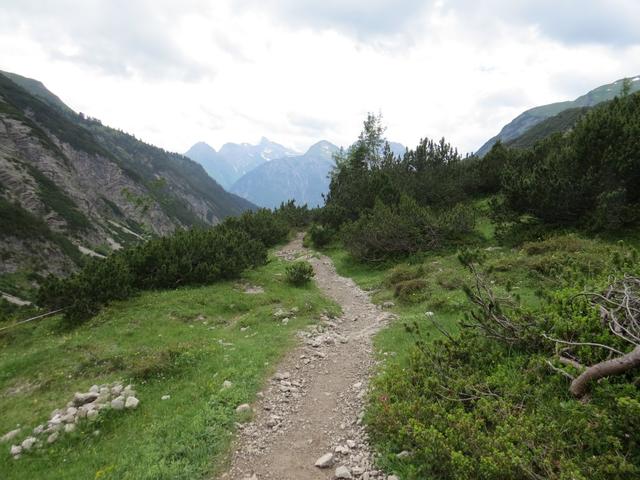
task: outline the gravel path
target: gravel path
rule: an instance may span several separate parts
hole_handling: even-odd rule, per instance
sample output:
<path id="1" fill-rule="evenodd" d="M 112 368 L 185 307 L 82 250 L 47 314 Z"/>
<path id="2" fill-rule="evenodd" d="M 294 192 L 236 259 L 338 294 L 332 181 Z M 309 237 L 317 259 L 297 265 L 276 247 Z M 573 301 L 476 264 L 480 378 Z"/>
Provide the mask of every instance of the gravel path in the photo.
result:
<path id="1" fill-rule="evenodd" d="M 367 294 L 350 279 L 339 276 L 328 257 L 313 257 L 302 245 L 302 237 L 298 236 L 277 254 L 288 261 L 303 256 L 313 265 L 318 286 L 328 296 L 341 305 L 343 312 L 341 318 L 331 319 L 325 316 L 317 326 L 298 332 L 299 346 L 287 355 L 253 407 L 255 414 L 253 421 L 240 427 L 229 471 L 219 478 L 227 480 L 293 480 L 345 478 L 364 479 L 387 479 L 384 474 L 375 470 L 361 419 L 369 376 L 375 363 L 373 356 L 372 337 L 392 316 L 372 304 Z M 319 459 L 331 455 L 324 468 L 314 466 Z"/>

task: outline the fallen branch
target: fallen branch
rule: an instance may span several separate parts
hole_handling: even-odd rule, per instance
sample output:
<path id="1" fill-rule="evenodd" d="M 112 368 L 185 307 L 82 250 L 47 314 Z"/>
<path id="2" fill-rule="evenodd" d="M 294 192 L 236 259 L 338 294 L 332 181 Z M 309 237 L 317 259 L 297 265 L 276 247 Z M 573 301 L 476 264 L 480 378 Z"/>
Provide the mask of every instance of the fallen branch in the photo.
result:
<path id="1" fill-rule="evenodd" d="M 622 374 L 633 368 L 640 366 L 640 346 L 636 346 L 631 352 L 619 357 L 604 361 L 589 367 L 579 376 L 573 380 L 570 389 L 571 394 L 578 398 L 583 397 L 586 393 L 589 382 L 609 376 Z"/>

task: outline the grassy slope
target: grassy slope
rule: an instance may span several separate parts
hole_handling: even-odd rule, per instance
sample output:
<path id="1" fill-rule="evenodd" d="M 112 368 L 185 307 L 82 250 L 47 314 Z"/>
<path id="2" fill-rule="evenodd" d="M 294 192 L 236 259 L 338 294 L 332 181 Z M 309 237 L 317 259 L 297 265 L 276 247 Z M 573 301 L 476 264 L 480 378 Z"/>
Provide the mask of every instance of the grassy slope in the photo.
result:
<path id="1" fill-rule="evenodd" d="M 293 341 L 293 332 L 316 318 L 322 310 L 336 312 L 338 307 L 324 299 L 316 287 L 292 288 L 283 283 L 285 262 L 272 258 L 269 264 L 246 274 L 246 282 L 263 286 L 265 294 L 247 295 L 232 282 L 206 287 L 146 293 L 132 300 L 113 305 L 87 324 L 71 332 L 58 332 L 56 319 L 18 328 L 0 338 L 0 434 L 20 424 L 31 428 L 46 420 L 54 408 L 63 407 L 76 391 L 85 391 L 93 384 L 121 380 L 135 384 L 141 403 L 136 411 L 112 412 L 96 424 L 84 425 L 78 433 L 65 435 L 59 442 L 15 461 L 8 455 L 9 445 L 3 444 L 0 451 L 0 479 L 90 479 L 192 479 L 216 472 L 224 462 L 237 417 L 234 408 L 239 404 L 252 401 L 267 375 Z M 299 307 L 298 317 L 285 327 L 271 315 L 278 308 Z M 221 391 L 223 380 L 233 381 L 233 388 Z M 164 394 L 172 395 L 169 401 L 160 400 Z"/>
<path id="2" fill-rule="evenodd" d="M 339 274 L 353 278 L 364 289 L 374 292 L 373 301 L 379 303 L 390 300 L 396 303 L 392 310 L 399 316 L 399 320 L 380 332 L 374 340 L 379 357 L 385 360 L 377 377 L 404 375 L 409 355 L 415 343 L 415 335 L 407 331 L 404 325 L 412 325 L 417 322 L 422 333 L 430 340 L 443 336 L 434 325 L 432 319 L 448 332 L 455 333 L 470 306 L 460 286 L 471 281 L 470 275 L 459 262 L 456 250 L 446 250 L 416 256 L 402 262 L 391 262 L 383 266 L 373 267 L 354 262 L 341 247 L 335 245 L 324 252 L 334 260 Z M 594 272 L 606 269 L 613 252 L 621 247 L 616 239 L 589 239 L 573 234 L 559 235 L 543 242 L 533 242 L 514 249 L 499 246 L 493 237 L 493 230 L 488 220 L 482 218 L 477 227 L 480 239 L 476 245 L 485 255 L 485 267 L 491 271 L 491 278 L 495 281 L 494 288 L 498 293 L 506 294 L 507 285 L 511 289 L 511 293 L 526 305 L 536 307 L 542 301 L 536 292 L 552 289 L 567 280 L 561 280 L 564 271 L 574 265 L 588 265 Z M 391 280 L 394 273 L 400 270 L 416 270 L 421 265 L 423 273 L 419 276 L 427 282 L 427 288 L 421 293 L 402 301 L 394 296 L 394 289 Z M 411 478 L 411 463 L 397 458 L 392 439 L 387 439 L 389 443 L 376 445 L 380 458 L 380 464 L 387 472 L 395 472 L 403 478 Z M 626 245 L 637 245 L 640 232 L 625 239 Z M 384 388 L 379 386 L 370 402 L 376 403 L 379 395 L 385 395 Z M 433 312 L 434 316 L 427 316 L 425 312 Z"/>

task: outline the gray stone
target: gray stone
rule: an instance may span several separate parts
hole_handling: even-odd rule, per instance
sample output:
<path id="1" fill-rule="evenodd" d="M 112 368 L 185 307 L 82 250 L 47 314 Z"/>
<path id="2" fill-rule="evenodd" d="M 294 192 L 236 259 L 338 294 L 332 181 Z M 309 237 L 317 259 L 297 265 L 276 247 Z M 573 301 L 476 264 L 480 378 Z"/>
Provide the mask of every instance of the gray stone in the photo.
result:
<path id="1" fill-rule="evenodd" d="M 120 396 L 111 401 L 111 407 L 115 410 L 120 410 L 124 409 L 125 405 L 125 400 L 123 396 Z"/>
<path id="2" fill-rule="evenodd" d="M 22 451 L 23 450 L 21 446 L 16 445 L 12 445 L 11 449 L 10 451 L 11 455 L 16 456 L 20 455 Z"/>
<path id="3" fill-rule="evenodd" d="M 34 446 L 36 442 L 36 438 L 34 437 L 27 437 L 21 444 L 22 449 L 25 450 L 29 450 Z"/>
<path id="4" fill-rule="evenodd" d="M 97 419 L 99 412 L 96 410 L 89 410 L 87 413 L 87 419 L 91 421 L 93 421 Z"/>
<path id="5" fill-rule="evenodd" d="M 340 466 L 336 469 L 335 474 L 335 478 L 338 479 L 352 479 L 351 471 L 345 466 Z"/>
<path id="6" fill-rule="evenodd" d="M 138 407 L 139 401 L 135 396 L 131 396 L 127 397 L 124 406 L 128 409 L 134 409 Z"/>
<path id="7" fill-rule="evenodd" d="M 51 444 L 55 442 L 59 437 L 59 433 L 58 432 L 54 432 L 50 434 L 47 439 L 47 443 Z"/>
<path id="8" fill-rule="evenodd" d="M 400 480 L 398 476 L 394 475 L 389 475 L 387 478 L 387 480 Z"/>
<path id="9" fill-rule="evenodd" d="M 334 456 L 332 453 L 328 453 L 317 459 L 317 460 L 314 465 L 319 468 L 327 468 L 332 466 L 334 462 Z"/>
<path id="10" fill-rule="evenodd" d="M 0 443 L 4 443 L 8 442 L 12 440 L 18 435 L 22 428 L 18 428 L 16 429 L 8 432 L 0 438 Z"/>
<path id="11" fill-rule="evenodd" d="M 245 403 L 240 405 L 236 408 L 236 413 L 240 413 L 251 412 L 251 407 L 250 405 Z"/>
<path id="12" fill-rule="evenodd" d="M 228 389 L 232 387 L 233 385 L 233 383 L 231 381 L 227 380 L 225 380 L 222 385 L 223 390 L 224 389 Z"/>
<path id="13" fill-rule="evenodd" d="M 66 433 L 70 433 L 76 430 L 76 425 L 73 423 L 68 423 L 70 424 L 66 424 L 64 428 Z"/>
<path id="14" fill-rule="evenodd" d="M 172 397 L 169 395 L 163 395 L 161 398 L 161 400 L 166 401 L 164 400 L 168 400 Z"/>
<path id="15" fill-rule="evenodd" d="M 412 455 L 411 452 L 404 450 L 397 454 L 396 457 L 399 459 L 403 459 L 411 456 Z"/>
<path id="16" fill-rule="evenodd" d="M 76 392 L 72 401 L 74 406 L 77 407 L 92 402 L 98 398 L 98 394 L 94 392 L 82 393 Z"/>

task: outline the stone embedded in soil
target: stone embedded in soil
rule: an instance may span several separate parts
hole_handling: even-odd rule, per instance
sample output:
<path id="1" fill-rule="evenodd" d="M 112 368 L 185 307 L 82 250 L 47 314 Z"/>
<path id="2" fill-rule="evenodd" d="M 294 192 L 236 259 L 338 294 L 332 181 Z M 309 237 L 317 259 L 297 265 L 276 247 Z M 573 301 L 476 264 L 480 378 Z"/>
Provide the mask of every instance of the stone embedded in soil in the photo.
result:
<path id="1" fill-rule="evenodd" d="M 17 445 L 12 445 L 10 452 L 12 456 L 16 456 L 20 455 L 22 451 L 22 447 Z"/>
<path id="2" fill-rule="evenodd" d="M 319 468 L 327 468 L 333 465 L 334 461 L 334 455 L 331 453 L 327 453 L 321 457 L 315 462 L 315 466 Z"/>
<path id="3" fill-rule="evenodd" d="M 164 400 L 169 400 L 171 398 L 170 395 L 163 395 L 161 398 L 161 400 L 166 401 Z"/>
<path id="4" fill-rule="evenodd" d="M 56 431 L 56 432 L 51 433 L 47 438 L 47 443 L 49 443 L 50 444 L 55 442 L 59 437 L 59 432 Z"/>
<path id="5" fill-rule="evenodd" d="M 223 390 L 224 389 L 228 389 L 232 387 L 233 385 L 233 383 L 231 381 L 227 380 L 225 380 L 222 385 Z"/>
<path id="6" fill-rule="evenodd" d="M 336 469 L 335 474 L 335 478 L 338 479 L 352 479 L 351 471 L 345 466 L 340 466 Z"/>
<path id="7" fill-rule="evenodd" d="M 241 413 L 250 412 L 251 410 L 251 406 L 248 404 L 240 404 L 236 409 L 236 413 Z"/>
<path id="8" fill-rule="evenodd" d="M 130 409 L 134 409 L 138 407 L 139 401 L 135 396 L 130 396 L 126 398 L 125 404 L 125 408 Z"/>

